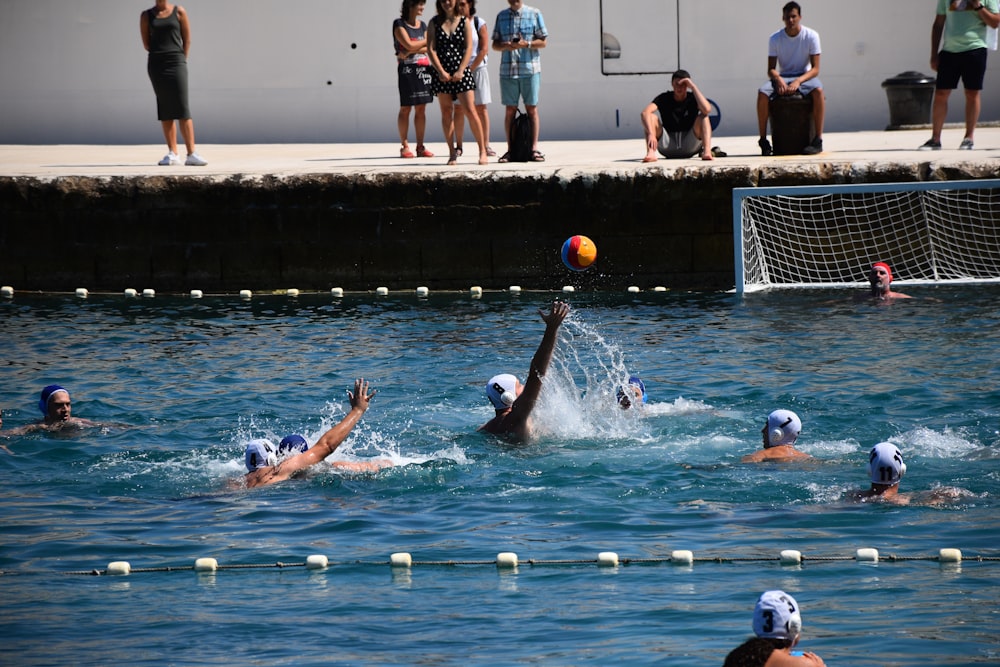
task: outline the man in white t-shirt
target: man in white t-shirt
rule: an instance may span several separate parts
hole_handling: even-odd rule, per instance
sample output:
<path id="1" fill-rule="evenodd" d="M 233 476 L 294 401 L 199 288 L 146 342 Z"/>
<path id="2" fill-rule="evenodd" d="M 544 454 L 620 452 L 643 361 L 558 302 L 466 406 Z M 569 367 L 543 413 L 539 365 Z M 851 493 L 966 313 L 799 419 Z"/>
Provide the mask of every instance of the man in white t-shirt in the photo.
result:
<path id="1" fill-rule="evenodd" d="M 758 90 L 757 109 L 760 137 L 758 143 L 764 156 L 772 155 L 773 149 L 767 138 L 767 124 L 769 113 L 769 100 L 772 95 L 786 96 L 798 94 L 812 98 L 815 138 L 802 152 L 808 155 L 814 155 L 823 152 L 822 138 L 825 109 L 825 101 L 822 84 L 819 78 L 821 48 L 819 35 L 816 31 L 801 25 L 801 6 L 795 1 L 786 3 L 782 11 L 785 28 L 772 34 L 769 40 L 767 82 Z"/>

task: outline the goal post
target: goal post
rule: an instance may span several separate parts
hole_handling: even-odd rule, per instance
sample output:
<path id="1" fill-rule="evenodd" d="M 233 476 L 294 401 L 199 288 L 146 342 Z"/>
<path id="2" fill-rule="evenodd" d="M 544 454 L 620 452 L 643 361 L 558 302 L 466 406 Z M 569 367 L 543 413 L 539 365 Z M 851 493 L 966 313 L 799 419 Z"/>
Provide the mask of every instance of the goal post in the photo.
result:
<path id="1" fill-rule="evenodd" d="M 963 181 L 742 188 L 733 189 L 733 211 L 735 286 L 738 293 L 778 287 L 833 287 L 866 285 L 869 268 L 874 262 L 885 261 L 892 266 L 895 283 L 916 284 L 959 282 L 1000 282 L 1000 179 Z"/>

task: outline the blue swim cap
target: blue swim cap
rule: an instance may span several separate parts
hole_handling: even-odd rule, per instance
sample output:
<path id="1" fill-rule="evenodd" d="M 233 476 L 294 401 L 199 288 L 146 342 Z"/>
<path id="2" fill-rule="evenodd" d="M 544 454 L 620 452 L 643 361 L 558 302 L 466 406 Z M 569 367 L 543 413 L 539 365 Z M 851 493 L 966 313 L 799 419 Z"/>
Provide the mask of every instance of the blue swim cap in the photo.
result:
<path id="1" fill-rule="evenodd" d="M 643 381 L 637 376 L 633 375 L 629 377 L 629 384 L 637 386 L 641 390 L 642 396 L 642 402 L 645 403 L 648 401 L 648 398 L 645 387 Z"/>
<path id="2" fill-rule="evenodd" d="M 631 406 L 632 398 L 635 394 L 636 388 L 641 395 L 641 401 L 645 404 L 648 400 L 644 384 L 642 380 L 637 376 L 633 375 L 629 377 L 627 385 L 620 386 L 617 391 L 616 395 L 618 403 L 625 409 Z M 631 390 L 626 395 L 626 386 Z"/>
<path id="3" fill-rule="evenodd" d="M 306 451 L 309 447 L 308 443 L 302 435 L 296 434 L 292 434 L 283 438 L 279 444 L 278 451 L 279 455 L 293 452 L 297 453 Z"/>
<path id="4" fill-rule="evenodd" d="M 48 402 L 52 395 L 60 391 L 65 391 L 68 395 L 68 390 L 59 385 L 52 384 L 47 386 L 41 391 L 39 403 L 39 408 L 44 417 L 48 415 Z"/>

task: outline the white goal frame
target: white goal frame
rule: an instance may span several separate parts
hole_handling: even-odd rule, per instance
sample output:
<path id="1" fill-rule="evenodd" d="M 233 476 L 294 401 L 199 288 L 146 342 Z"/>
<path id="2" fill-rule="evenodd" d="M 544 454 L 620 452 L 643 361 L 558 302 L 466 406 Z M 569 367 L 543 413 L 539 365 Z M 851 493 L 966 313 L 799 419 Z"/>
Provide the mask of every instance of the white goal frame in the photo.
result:
<path id="1" fill-rule="evenodd" d="M 733 188 L 733 214 L 735 289 L 737 293 L 788 287 L 855 287 L 867 284 L 868 271 L 872 263 L 883 260 L 892 266 L 895 284 L 926 284 L 971 282 L 1000 282 L 1000 179 L 931 182 L 742 188 Z"/>

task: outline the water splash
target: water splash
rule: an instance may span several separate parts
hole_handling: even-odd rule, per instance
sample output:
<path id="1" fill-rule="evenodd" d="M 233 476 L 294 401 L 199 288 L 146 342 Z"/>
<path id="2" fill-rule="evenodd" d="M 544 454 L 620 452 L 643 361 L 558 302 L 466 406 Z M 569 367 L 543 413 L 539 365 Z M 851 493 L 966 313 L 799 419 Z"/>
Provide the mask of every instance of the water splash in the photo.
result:
<path id="1" fill-rule="evenodd" d="M 619 405 L 616 396 L 618 388 L 627 383 L 630 375 L 637 373 L 628 367 L 626 356 L 620 345 L 607 339 L 595 326 L 572 317 L 564 322 L 558 349 L 545 378 L 545 387 L 533 417 L 536 430 L 539 434 L 568 439 L 595 438 L 601 439 L 640 438 L 651 437 L 641 418 L 648 406 L 638 406 L 624 411 Z"/>

